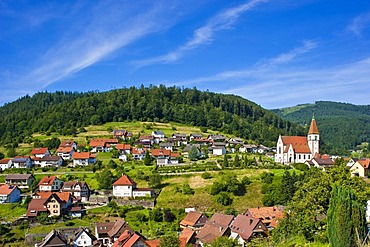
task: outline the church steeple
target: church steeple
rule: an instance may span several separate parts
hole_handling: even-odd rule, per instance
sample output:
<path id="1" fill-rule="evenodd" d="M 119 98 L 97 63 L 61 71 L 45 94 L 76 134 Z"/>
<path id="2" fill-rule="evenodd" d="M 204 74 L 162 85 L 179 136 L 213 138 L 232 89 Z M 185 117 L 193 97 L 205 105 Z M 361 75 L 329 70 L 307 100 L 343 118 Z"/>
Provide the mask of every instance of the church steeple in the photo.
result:
<path id="1" fill-rule="evenodd" d="M 309 127 L 308 135 L 315 134 L 317 134 L 318 136 L 319 132 L 316 124 L 316 121 L 313 115 L 311 122 L 310 129 Z"/>
<path id="2" fill-rule="evenodd" d="M 320 138 L 319 137 L 319 133 L 315 118 L 313 115 L 307 137 L 308 141 L 308 144 L 311 151 L 312 157 L 316 156 L 315 155 L 315 154 L 319 154 L 319 142 Z"/>

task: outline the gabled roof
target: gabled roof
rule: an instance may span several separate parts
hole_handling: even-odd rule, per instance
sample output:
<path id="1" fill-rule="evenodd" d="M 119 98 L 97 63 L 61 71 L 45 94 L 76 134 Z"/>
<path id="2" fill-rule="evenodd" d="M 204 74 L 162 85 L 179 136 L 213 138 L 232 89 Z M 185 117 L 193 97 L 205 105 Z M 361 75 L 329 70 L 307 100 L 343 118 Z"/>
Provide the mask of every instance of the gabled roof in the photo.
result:
<path id="1" fill-rule="evenodd" d="M 313 117 L 312 119 L 308 133 L 309 134 L 319 134 L 319 133 L 316 123 L 316 121 Z"/>
<path id="2" fill-rule="evenodd" d="M 72 155 L 72 159 L 89 159 L 91 155 L 90 154 L 89 152 L 74 152 Z"/>
<path id="3" fill-rule="evenodd" d="M 180 247 L 186 247 L 186 246 L 194 235 L 196 235 L 196 233 L 190 229 L 188 228 L 184 228 L 181 233 L 180 238 L 179 236 L 180 243 Z"/>
<path id="4" fill-rule="evenodd" d="M 29 159 L 31 158 L 28 156 L 17 156 L 15 157 L 14 157 L 12 161 L 18 163 L 24 163 Z"/>
<path id="5" fill-rule="evenodd" d="M 101 139 L 91 139 L 89 145 L 89 146 L 94 147 L 98 147 L 102 146 L 101 147 L 105 146 L 105 140 Z"/>
<path id="6" fill-rule="evenodd" d="M 89 188 L 86 182 L 82 181 L 66 181 L 68 182 L 64 182 L 62 189 L 63 190 L 74 190 L 77 185 L 81 188 L 85 186 L 89 189 Z"/>
<path id="7" fill-rule="evenodd" d="M 123 219 L 119 219 L 114 223 L 113 227 L 106 233 L 112 238 L 113 238 L 118 235 L 120 235 L 125 231 L 127 230 L 132 231 L 128 224 Z"/>
<path id="8" fill-rule="evenodd" d="M 40 181 L 38 185 L 49 185 L 51 186 L 57 177 L 55 176 L 44 176 Z"/>
<path id="9" fill-rule="evenodd" d="M 362 167 L 366 169 L 369 168 L 370 164 L 370 159 L 359 159 L 358 161 L 357 159 L 357 163 L 359 163 Z"/>
<path id="10" fill-rule="evenodd" d="M 115 222 L 106 222 L 102 223 L 96 223 L 95 226 L 96 230 L 98 233 L 99 234 L 106 234 L 112 229 L 115 224 Z"/>
<path id="11" fill-rule="evenodd" d="M 308 142 L 306 137 L 302 136 L 282 136 L 283 145 L 287 147 L 286 148 L 283 152 L 287 152 L 291 144 L 296 154 L 297 153 L 311 153 L 311 151 L 308 145 Z"/>
<path id="12" fill-rule="evenodd" d="M 0 184 L 0 195 L 9 195 L 16 189 L 20 190 L 17 187 L 17 186 L 5 184 Z"/>
<path id="13" fill-rule="evenodd" d="M 33 217 L 37 216 L 39 212 L 46 212 L 48 211 L 45 205 L 47 204 L 48 198 L 44 198 L 42 199 L 32 199 L 29 204 L 28 207 L 27 214 L 25 214 L 29 217 Z"/>
<path id="14" fill-rule="evenodd" d="M 253 233 L 256 232 L 267 232 L 268 230 L 267 228 L 262 222 L 259 218 L 255 218 L 248 216 L 239 214 L 235 219 L 230 228 L 232 231 L 238 233 L 245 241 L 249 240 Z"/>
<path id="15" fill-rule="evenodd" d="M 62 147 L 62 148 L 71 147 L 75 144 L 76 144 L 74 140 L 70 140 L 68 141 L 64 141 L 60 143 L 59 148 Z"/>
<path id="16" fill-rule="evenodd" d="M 132 186 L 137 184 L 128 176 L 129 175 L 124 174 L 123 174 L 119 179 L 112 184 L 115 186 Z"/>
<path id="17" fill-rule="evenodd" d="M 129 144 L 117 144 L 116 146 L 117 150 L 130 150 L 131 149 L 131 145 Z"/>
<path id="18" fill-rule="evenodd" d="M 216 223 L 211 221 L 207 221 L 205 225 L 201 228 L 196 237 L 198 239 L 203 243 L 209 243 L 213 242 L 216 238 L 223 236 L 228 236 L 230 233 L 230 228 L 228 227 L 224 227 Z"/>
<path id="19" fill-rule="evenodd" d="M 58 246 L 67 246 L 67 241 L 63 235 L 58 231 L 54 230 L 52 230 L 43 240 L 42 242 L 37 245 L 40 247 L 53 246 L 57 247 Z"/>
<path id="20" fill-rule="evenodd" d="M 48 152 L 48 148 L 33 148 L 33 150 L 31 152 L 32 155 L 44 154 Z"/>
<path id="21" fill-rule="evenodd" d="M 57 148 L 57 153 L 69 153 L 73 151 L 74 150 L 72 146 L 63 147 L 59 146 L 58 150 Z"/>
<path id="22" fill-rule="evenodd" d="M 226 227 L 230 225 L 234 219 L 234 216 L 232 215 L 228 215 L 219 213 L 215 213 L 210 220 L 211 221 L 216 223 L 224 227 Z"/>
<path id="23" fill-rule="evenodd" d="M 272 206 L 270 207 L 265 207 L 249 208 L 246 214 L 248 216 L 261 219 L 263 223 L 267 225 L 272 227 L 276 227 L 280 220 L 280 219 L 284 218 L 284 214 L 283 211 L 285 207 L 281 206 Z"/>
<path id="24" fill-rule="evenodd" d="M 121 235 L 114 243 L 112 246 L 113 247 L 132 247 L 140 240 L 145 243 L 146 239 L 137 233 L 129 230 L 125 230 Z"/>
<path id="25" fill-rule="evenodd" d="M 194 226 L 203 215 L 201 212 L 194 211 L 190 211 L 180 223 L 180 225 L 187 226 Z"/>
<path id="26" fill-rule="evenodd" d="M 171 155 L 171 151 L 170 150 L 162 149 L 152 149 L 151 155 L 156 157 L 157 156 L 169 156 Z"/>
<path id="27" fill-rule="evenodd" d="M 134 148 L 132 150 L 132 154 L 142 154 L 142 155 L 146 153 L 146 149 Z"/>
<path id="28" fill-rule="evenodd" d="M 7 174 L 5 178 L 5 180 L 26 180 L 32 178 L 34 178 L 35 179 L 33 175 L 31 174 Z"/>
<path id="29" fill-rule="evenodd" d="M 11 162 L 11 159 L 1 159 L 0 162 L 0 164 L 8 164 L 10 160 Z"/>
<path id="30" fill-rule="evenodd" d="M 62 159 L 60 156 L 45 156 L 41 158 L 40 157 L 40 161 L 52 161 L 57 162 Z"/>
<path id="31" fill-rule="evenodd" d="M 80 228 L 76 231 L 72 240 L 72 241 L 76 241 L 81 235 L 83 233 L 85 233 L 92 241 L 92 242 L 96 240 L 96 237 L 92 234 L 85 228 L 82 227 Z"/>

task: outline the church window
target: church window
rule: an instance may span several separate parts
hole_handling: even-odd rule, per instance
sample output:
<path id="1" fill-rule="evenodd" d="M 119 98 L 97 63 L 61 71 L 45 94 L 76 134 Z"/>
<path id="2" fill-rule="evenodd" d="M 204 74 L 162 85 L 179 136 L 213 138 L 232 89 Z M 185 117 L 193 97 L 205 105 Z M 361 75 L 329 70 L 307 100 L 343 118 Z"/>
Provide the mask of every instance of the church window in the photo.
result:
<path id="1" fill-rule="evenodd" d="M 317 140 L 317 136 L 315 136 L 315 140 Z"/>
<path id="2" fill-rule="evenodd" d="M 280 155 L 281 151 L 281 147 L 279 147 L 278 152 Z"/>

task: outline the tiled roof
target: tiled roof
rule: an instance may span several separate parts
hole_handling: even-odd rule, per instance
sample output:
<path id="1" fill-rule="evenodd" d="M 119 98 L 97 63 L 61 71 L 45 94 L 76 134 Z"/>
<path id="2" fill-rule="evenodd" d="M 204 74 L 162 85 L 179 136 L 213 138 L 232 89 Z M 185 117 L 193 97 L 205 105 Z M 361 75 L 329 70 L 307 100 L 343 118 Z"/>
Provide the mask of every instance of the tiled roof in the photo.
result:
<path id="1" fill-rule="evenodd" d="M 116 150 L 130 150 L 131 149 L 131 145 L 129 144 L 117 144 L 116 148 L 118 149 Z"/>
<path id="2" fill-rule="evenodd" d="M 4 184 L 0 184 L 0 195 L 10 195 L 17 187 L 12 185 Z"/>
<path id="3" fill-rule="evenodd" d="M 132 154 L 145 154 L 146 153 L 146 149 L 142 149 L 134 148 L 132 150 Z"/>
<path id="4" fill-rule="evenodd" d="M 215 213 L 210 220 L 224 227 L 226 227 L 230 225 L 234 218 L 234 216 L 232 215 L 227 215 L 219 213 Z"/>
<path id="5" fill-rule="evenodd" d="M 112 238 L 113 238 L 118 235 L 122 235 L 120 234 L 127 230 L 131 230 L 131 229 L 125 221 L 126 220 L 120 219 L 118 219 L 113 226 L 110 231 L 107 232 L 108 235 Z"/>
<path id="6" fill-rule="evenodd" d="M 8 164 L 11 159 L 1 159 L 0 162 L 0 164 Z"/>
<path id="7" fill-rule="evenodd" d="M 106 222 L 104 223 L 96 223 L 95 227 L 99 235 L 100 234 L 106 234 L 112 229 L 115 224 L 115 222 Z"/>
<path id="8" fill-rule="evenodd" d="M 72 146 L 63 147 L 59 146 L 58 150 L 57 148 L 57 153 L 69 153 L 73 150 L 74 150 Z"/>
<path id="9" fill-rule="evenodd" d="M 286 150 L 283 152 L 287 152 L 290 144 L 291 144 L 293 149 L 294 149 L 295 153 L 311 153 L 311 151 L 308 145 L 308 142 L 306 137 L 302 136 L 282 136 L 282 140 L 285 147 L 286 145 Z"/>
<path id="10" fill-rule="evenodd" d="M 283 214 L 284 207 L 270 206 L 272 207 L 265 207 L 249 208 L 245 215 L 247 215 L 252 217 L 261 219 L 265 224 L 274 227 L 276 227 L 279 222 L 280 219 L 284 218 L 284 212 Z"/>
<path id="11" fill-rule="evenodd" d="M 223 227 L 214 222 L 210 221 L 207 221 L 205 225 L 201 228 L 197 235 L 197 238 L 200 239 L 202 243 L 209 243 L 213 242 L 216 238 L 229 235 L 230 231 L 228 227 Z"/>
<path id="12" fill-rule="evenodd" d="M 370 159 L 360 159 L 356 161 L 362 166 L 362 167 L 366 169 L 367 168 L 369 168 L 370 164 Z"/>
<path id="13" fill-rule="evenodd" d="M 186 247 L 186 246 L 189 242 L 193 236 L 194 234 L 195 236 L 195 232 L 188 228 L 184 228 L 181 233 L 180 238 L 179 236 L 180 243 L 180 247 Z"/>
<path id="14" fill-rule="evenodd" d="M 105 146 L 105 140 L 101 139 L 91 139 L 89 145 L 89 146 L 94 147 L 98 147 L 102 146 L 101 147 Z"/>
<path id="15" fill-rule="evenodd" d="M 5 178 L 5 180 L 26 180 L 34 176 L 31 174 L 7 174 Z"/>
<path id="16" fill-rule="evenodd" d="M 38 215 L 38 212 L 47 212 L 46 203 L 48 199 L 32 199 L 29 204 L 28 207 L 27 213 L 26 215 L 30 217 L 33 217 Z"/>
<path id="17" fill-rule="evenodd" d="M 316 124 L 316 120 L 313 118 L 311 122 L 310 128 L 309 129 L 308 134 L 319 134 L 319 132 Z"/>
<path id="18" fill-rule="evenodd" d="M 133 186 L 131 185 L 136 185 L 136 184 L 128 175 L 124 174 L 118 179 L 118 180 L 113 183 L 113 185 L 117 186 L 121 185 L 125 186 L 126 185 Z"/>
<path id="19" fill-rule="evenodd" d="M 145 241 L 145 239 L 137 233 L 132 231 L 126 230 L 121 235 L 117 240 L 112 246 L 113 247 L 132 247 L 141 239 L 144 243 Z"/>
<path id="20" fill-rule="evenodd" d="M 43 154 L 45 154 L 48 150 L 48 148 L 33 148 L 33 150 L 31 152 L 32 155 Z"/>
<path id="21" fill-rule="evenodd" d="M 159 247 L 160 245 L 160 240 L 158 239 L 154 239 L 152 240 L 146 240 L 146 245 L 147 243 L 148 247 Z"/>
<path id="22" fill-rule="evenodd" d="M 230 228 L 234 232 L 238 233 L 245 241 L 249 240 L 253 233 L 253 232 L 258 229 L 256 227 L 260 224 L 262 224 L 261 228 L 257 230 L 260 230 L 260 232 L 267 232 L 268 230 L 267 228 L 262 222 L 259 218 L 254 218 L 249 216 L 243 215 L 238 215 L 235 219 Z"/>
<path id="23" fill-rule="evenodd" d="M 74 152 L 72 155 L 72 159 L 89 159 L 90 157 L 90 153 L 88 152 Z"/>
<path id="24" fill-rule="evenodd" d="M 162 149 L 152 149 L 152 153 L 151 151 L 152 156 L 169 156 L 171 155 L 171 151 L 170 150 Z"/>
<path id="25" fill-rule="evenodd" d="M 40 161 L 53 161 L 57 162 L 61 159 L 63 159 L 59 156 L 45 156 L 41 158 L 40 157 Z"/>
<path id="26" fill-rule="evenodd" d="M 40 181 L 38 185 L 49 185 L 51 186 L 56 178 L 56 176 L 44 176 Z"/>
<path id="27" fill-rule="evenodd" d="M 64 148 L 68 147 L 72 147 L 75 142 L 72 140 L 68 140 L 70 141 L 64 141 L 60 143 L 59 147 L 64 147 Z"/>
<path id="28" fill-rule="evenodd" d="M 194 226 L 202 216 L 203 214 L 200 212 L 194 211 L 190 211 L 180 223 L 180 225 L 187 226 Z"/>

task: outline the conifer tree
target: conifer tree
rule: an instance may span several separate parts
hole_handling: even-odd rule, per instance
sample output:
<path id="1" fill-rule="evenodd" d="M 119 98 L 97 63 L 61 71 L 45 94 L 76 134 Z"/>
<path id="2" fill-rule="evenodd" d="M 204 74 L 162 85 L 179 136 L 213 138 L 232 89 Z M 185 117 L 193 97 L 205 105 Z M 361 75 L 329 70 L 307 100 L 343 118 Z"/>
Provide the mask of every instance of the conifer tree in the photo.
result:
<path id="1" fill-rule="evenodd" d="M 144 165 L 148 166 L 151 165 L 151 159 L 150 155 L 149 150 L 146 150 L 145 156 L 144 159 Z"/>
<path id="2" fill-rule="evenodd" d="M 236 155 L 233 162 L 233 167 L 239 167 L 240 165 L 239 155 Z"/>

